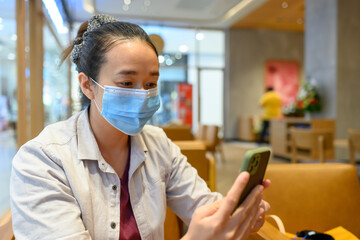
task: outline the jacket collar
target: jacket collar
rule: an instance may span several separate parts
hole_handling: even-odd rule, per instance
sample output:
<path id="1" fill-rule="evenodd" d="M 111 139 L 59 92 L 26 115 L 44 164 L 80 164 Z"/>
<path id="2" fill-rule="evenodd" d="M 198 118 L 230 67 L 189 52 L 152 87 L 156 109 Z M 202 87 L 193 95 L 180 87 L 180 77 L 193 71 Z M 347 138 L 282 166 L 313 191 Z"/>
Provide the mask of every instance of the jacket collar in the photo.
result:
<path id="1" fill-rule="evenodd" d="M 89 118 L 89 107 L 81 112 L 77 122 L 77 128 L 78 150 L 78 159 L 83 160 L 92 160 L 103 161 L 101 154 L 94 135 L 90 125 Z M 142 133 L 138 134 L 130 137 L 131 149 L 129 178 L 134 172 L 146 159 L 148 150 L 143 138 Z"/>

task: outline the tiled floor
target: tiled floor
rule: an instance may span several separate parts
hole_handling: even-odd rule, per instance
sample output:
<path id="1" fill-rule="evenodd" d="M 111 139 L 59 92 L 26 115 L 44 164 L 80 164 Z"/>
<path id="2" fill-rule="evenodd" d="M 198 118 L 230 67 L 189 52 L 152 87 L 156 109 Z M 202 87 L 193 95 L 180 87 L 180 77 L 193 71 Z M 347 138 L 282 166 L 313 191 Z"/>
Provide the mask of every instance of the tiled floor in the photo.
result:
<path id="1" fill-rule="evenodd" d="M 217 173 L 216 171 L 217 186 L 216 187 L 217 191 L 224 195 L 225 195 L 232 185 L 239 172 L 240 166 L 241 168 L 242 160 L 244 155 L 247 150 L 255 148 L 264 146 L 269 147 L 269 145 L 265 144 L 260 145 L 255 143 L 241 142 L 227 142 L 223 144 L 223 148 L 225 160 L 224 162 L 218 153 L 216 156 L 217 161 L 216 164 Z M 285 163 L 289 163 L 289 161 L 282 159 L 274 158 L 272 155 L 269 164 Z"/>

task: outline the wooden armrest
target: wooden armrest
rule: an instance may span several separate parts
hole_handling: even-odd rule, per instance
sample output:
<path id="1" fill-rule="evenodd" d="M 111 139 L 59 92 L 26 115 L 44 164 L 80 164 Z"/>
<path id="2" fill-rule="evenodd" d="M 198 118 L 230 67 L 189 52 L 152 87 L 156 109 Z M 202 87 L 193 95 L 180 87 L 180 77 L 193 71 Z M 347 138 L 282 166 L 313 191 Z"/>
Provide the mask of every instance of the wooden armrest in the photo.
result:
<path id="1" fill-rule="evenodd" d="M 285 234 L 282 233 L 275 227 L 270 223 L 267 221 L 266 220 L 263 226 L 258 232 L 254 234 L 250 234 L 247 239 L 248 240 L 266 240 L 270 239 L 283 240 L 288 240 L 288 239 Z"/>
<path id="2" fill-rule="evenodd" d="M 211 154 L 212 155 L 208 155 L 209 167 L 209 179 L 208 184 L 211 191 L 216 191 L 216 164 L 214 156 Z"/>

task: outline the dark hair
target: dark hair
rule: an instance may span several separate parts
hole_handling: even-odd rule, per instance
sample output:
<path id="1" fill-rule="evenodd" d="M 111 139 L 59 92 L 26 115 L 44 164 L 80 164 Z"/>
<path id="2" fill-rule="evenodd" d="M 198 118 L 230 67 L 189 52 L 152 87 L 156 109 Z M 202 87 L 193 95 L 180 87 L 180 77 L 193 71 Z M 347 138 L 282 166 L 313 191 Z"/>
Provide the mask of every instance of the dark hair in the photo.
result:
<path id="1" fill-rule="evenodd" d="M 270 86 L 268 87 L 267 87 L 266 91 L 268 92 L 269 91 L 273 91 L 274 89 L 274 88 Z"/>
<path id="2" fill-rule="evenodd" d="M 85 21 L 80 27 L 73 44 L 63 51 L 62 56 L 62 62 L 70 55 L 74 47 L 74 44 L 80 44 L 84 42 L 79 55 L 79 59 L 74 59 L 78 73 L 82 72 L 96 81 L 102 64 L 106 61 L 105 56 L 108 51 L 118 42 L 124 40 L 129 40 L 138 39 L 143 41 L 149 45 L 153 49 L 158 57 L 158 53 L 154 45 L 145 31 L 138 25 L 126 22 L 112 22 L 106 23 L 91 31 L 87 31 L 88 25 L 88 21 Z M 80 88 L 81 98 L 82 109 L 89 104 L 90 100 L 84 95 Z M 84 34 L 86 32 L 86 40 L 84 41 Z"/>

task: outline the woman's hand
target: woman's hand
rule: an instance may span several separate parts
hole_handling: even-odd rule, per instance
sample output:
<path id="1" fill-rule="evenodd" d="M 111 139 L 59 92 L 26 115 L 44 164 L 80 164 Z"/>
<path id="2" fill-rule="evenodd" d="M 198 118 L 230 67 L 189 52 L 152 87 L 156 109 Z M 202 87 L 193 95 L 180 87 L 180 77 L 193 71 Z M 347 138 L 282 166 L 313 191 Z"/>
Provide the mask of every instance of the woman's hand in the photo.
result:
<path id="1" fill-rule="evenodd" d="M 224 199 L 205 206 L 200 207 L 195 211 L 187 233 L 183 239 L 193 239 L 197 240 L 204 239 L 217 239 L 221 240 L 230 239 L 244 239 L 251 232 L 255 232 L 263 225 L 265 213 L 269 210 L 269 204 L 262 200 L 262 194 L 265 188 L 266 188 L 270 185 L 270 181 L 264 181 L 263 185 L 256 186 L 241 205 L 240 205 L 232 215 L 233 210 L 236 206 L 241 194 L 245 187 L 249 179 L 249 174 L 246 172 L 242 172 L 237 178 L 227 195 Z"/>
<path id="2" fill-rule="evenodd" d="M 259 206 L 259 209 L 258 214 L 256 218 L 257 219 L 254 225 L 251 230 L 251 233 L 254 233 L 260 230 L 260 229 L 263 225 L 265 221 L 265 215 L 270 209 L 270 204 L 267 202 L 263 200 L 262 200 Z M 263 183 L 264 189 L 268 188 L 270 185 L 270 180 L 265 180 Z"/>

